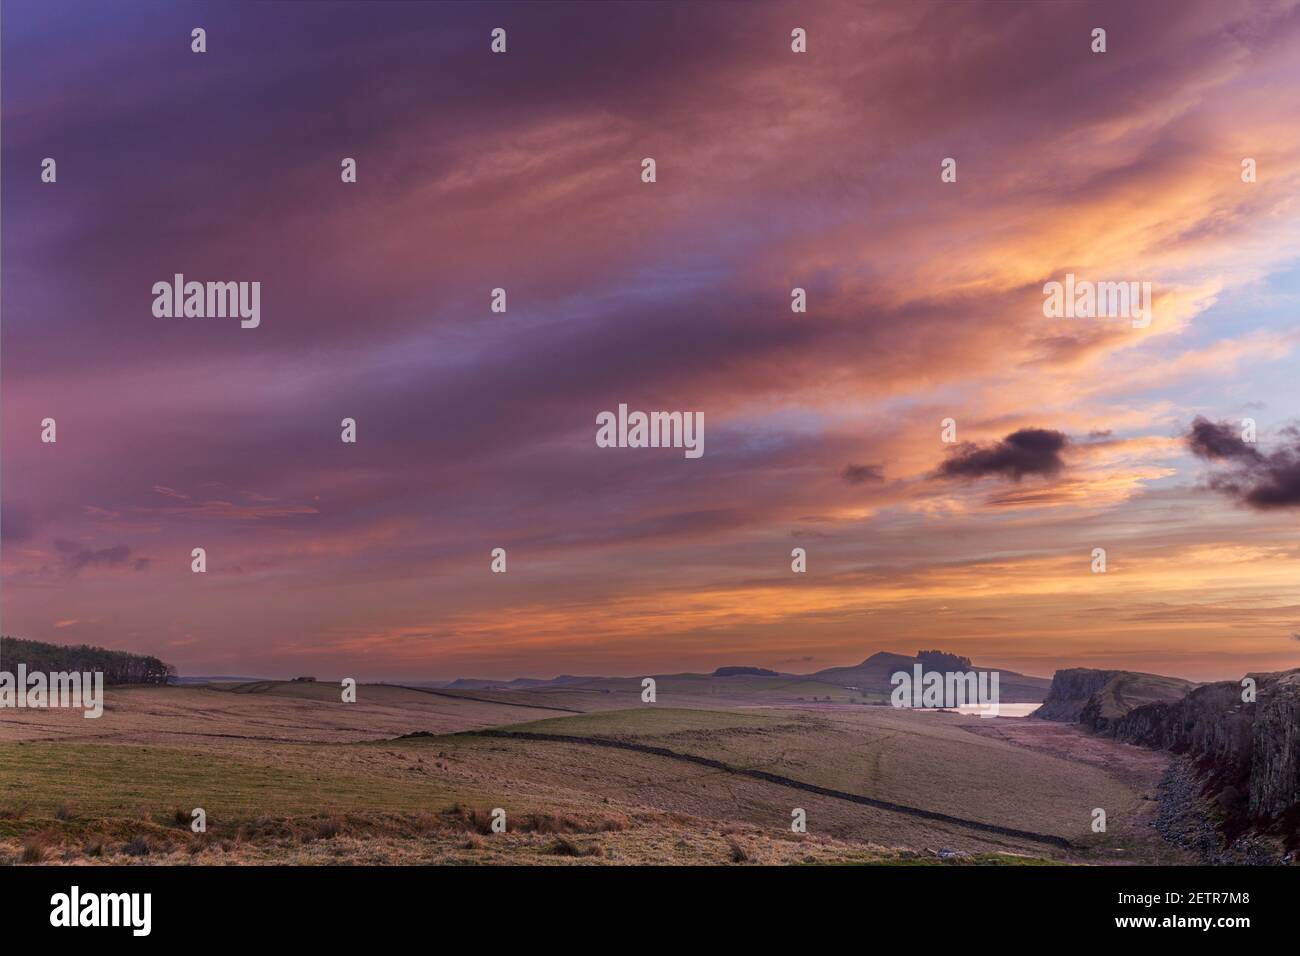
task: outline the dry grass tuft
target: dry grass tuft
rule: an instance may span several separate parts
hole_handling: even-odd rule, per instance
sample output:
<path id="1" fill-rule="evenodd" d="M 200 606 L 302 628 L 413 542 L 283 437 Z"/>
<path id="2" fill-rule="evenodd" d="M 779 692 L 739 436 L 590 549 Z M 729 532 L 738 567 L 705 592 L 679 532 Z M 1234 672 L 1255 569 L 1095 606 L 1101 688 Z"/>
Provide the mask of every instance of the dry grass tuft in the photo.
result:
<path id="1" fill-rule="evenodd" d="M 345 831 L 345 822 L 340 816 L 330 816 L 314 822 L 313 832 L 317 839 L 334 839 Z"/>
<path id="2" fill-rule="evenodd" d="M 135 857 L 147 856 L 153 851 L 153 847 L 149 840 L 142 836 L 137 836 L 125 844 L 123 848 L 123 852 L 130 856 Z"/>
<path id="3" fill-rule="evenodd" d="M 445 813 L 461 826 L 483 835 L 488 835 L 492 833 L 491 825 L 492 821 L 491 811 L 467 807 L 457 802 Z"/>
<path id="4" fill-rule="evenodd" d="M 40 863 L 45 859 L 50 840 L 45 834 L 39 834 L 28 837 L 22 844 L 21 862 L 31 864 Z"/>
<path id="5" fill-rule="evenodd" d="M 730 858 L 732 863 L 742 863 L 751 862 L 753 858 L 747 850 L 738 841 L 733 838 L 729 838 L 728 842 L 730 850 Z"/>
<path id="6" fill-rule="evenodd" d="M 602 858 L 606 855 L 605 847 L 597 841 L 581 843 L 561 835 L 552 846 L 549 852 L 554 855 L 581 858 L 593 857 Z"/>

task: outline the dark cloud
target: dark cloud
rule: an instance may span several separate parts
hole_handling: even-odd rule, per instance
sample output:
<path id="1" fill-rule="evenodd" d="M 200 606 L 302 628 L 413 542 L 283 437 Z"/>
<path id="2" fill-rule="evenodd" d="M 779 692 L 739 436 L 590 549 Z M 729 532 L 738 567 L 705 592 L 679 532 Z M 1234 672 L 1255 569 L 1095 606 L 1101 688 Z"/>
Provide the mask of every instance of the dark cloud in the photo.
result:
<path id="1" fill-rule="evenodd" d="M 868 482 L 880 482 L 884 480 L 881 465 L 854 464 L 850 463 L 842 471 L 841 476 L 847 483 L 856 485 Z"/>
<path id="2" fill-rule="evenodd" d="M 1284 432 L 1288 444 L 1268 454 L 1259 451 L 1253 444 L 1243 440 L 1238 426 L 1230 422 L 1213 422 L 1198 416 L 1186 437 L 1189 449 L 1198 457 L 1221 466 L 1225 469 L 1210 476 L 1209 487 L 1255 509 L 1266 510 L 1300 506 L 1300 432 L 1290 428 Z"/>
<path id="3" fill-rule="evenodd" d="M 90 566 L 119 566 L 127 564 L 131 557 L 131 549 L 124 544 L 96 550 L 81 548 L 75 542 L 64 539 L 56 539 L 53 546 L 63 557 L 65 567 L 70 571 L 75 572 Z M 141 571 L 149 566 L 149 558 L 138 558 L 130 563 L 134 570 Z"/>
<path id="4" fill-rule="evenodd" d="M 991 446 L 981 446 L 971 443 L 963 443 L 941 467 L 939 473 L 941 477 L 977 479 L 992 476 L 999 476 L 1018 481 L 1027 475 L 1054 475 L 1064 468 L 1062 454 L 1069 442 L 1068 436 L 1059 431 L 1044 429 L 1020 429 Z"/>
<path id="5" fill-rule="evenodd" d="M 1245 442 L 1241 436 L 1240 428 L 1228 422 L 1212 422 L 1202 417 L 1198 416 L 1193 423 L 1187 439 L 1190 450 L 1197 456 L 1210 460 L 1247 459 L 1256 460 L 1262 459 L 1260 452 L 1250 443 Z"/>

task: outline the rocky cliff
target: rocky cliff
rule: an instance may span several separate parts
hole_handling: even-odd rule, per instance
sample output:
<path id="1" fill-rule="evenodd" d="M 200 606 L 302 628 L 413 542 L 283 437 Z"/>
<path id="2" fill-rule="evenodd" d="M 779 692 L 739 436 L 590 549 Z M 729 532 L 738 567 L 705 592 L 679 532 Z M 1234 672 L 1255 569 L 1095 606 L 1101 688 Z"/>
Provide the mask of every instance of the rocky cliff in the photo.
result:
<path id="1" fill-rule="evenodd" d="M 1045 719 L 1083 723 L 1095 730 L 1104 730 L 1110 722 L 1128 713 L 1136 707 L 1151 703 L 1179 700 L 1197 685 L 1186 680 L 1131 671 L 1076 668 L 1057 671 L 1044 704 L 1033 716 Z"/>
<path id="2" fill-rule="evenodd" d="M 1267 682 L 1267 694 L 1262 694 L 1256 705 L 1250 797 L 1250 811 L 1256 815 L 1280 815 L 1296 809 L 1300 802 L 1300 668 L 1275 675 L 1273 680 L 1260 682 L 1262 687 Z"/>
<path id="3" fill-rule="evenodd" d="M 1082 711 L 1092 697 L 1120 672 L 1083 668 L 1061 669 L 1055 673 L 1048 694 L 1043 703 L 1032 715 L 1038 718 L 1069 722 L 1077 722 Z"/>
<path id="4" fill-rule="evenodd" d="M 1207 795 L 1215 799 L 1227 823 L 1240 826 L 1300 815 L 1300 670 L 1247 675 L 1255 681 L 1255 700 L 1243 701 L 1243 682 L 1227 681 L 1197 686 L 1175 679 L 1120 672 L 1076 669 L 1058 672 L 1046 702 L 1034 716 L 1078 721 L 1091 729 L 1123 741 L 1166 750 L 1192 758 Z M 1091 695 L 1080 705 L 1079 698 L 1091 689 Z"/>
<path id="5" fill-rule="evenodd" d="M 1256 701 L 1242 702 L 1243 684 L 1231 681 L 1200 686 L 1178 701 L 1143 705 L 1112 722 L 1104 731 L 1116 738 L 1192 756 L 1226 815 L 1273 819 L 1300 805 L 1300 669 L 1278 673 L 1247 675 L 1256 681 Z"/>
<path id="6" fill-rule="evenodd" d="M 1129 671 L 1118 671 L 1081 707 L 1078 721 L 1099 732 L 1107 732 L 1112 723 L 1130 714 L 1135 709 L 1146 705 L 1179 702 L 1198 685 L 1182 679 Z"/>

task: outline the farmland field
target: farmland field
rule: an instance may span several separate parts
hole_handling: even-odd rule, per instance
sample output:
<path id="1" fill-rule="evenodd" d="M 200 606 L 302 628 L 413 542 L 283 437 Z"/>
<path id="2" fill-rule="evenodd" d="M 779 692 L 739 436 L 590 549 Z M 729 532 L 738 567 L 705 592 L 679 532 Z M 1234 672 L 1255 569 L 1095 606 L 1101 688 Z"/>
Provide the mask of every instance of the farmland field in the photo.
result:
<path id="1" fill-rule="evenodd" d="M 912 863 L 943 862 L 1173 862 L 1178 854 L 1147 835 L 1152 793 L 1168 758 L 1046 722 L 915 713 L 860 703 L 824 685 L 790 687 L 790 681 L 664 680 L 657 704 L 643 704 L 635 681 L 543 691 L 439 691 L 363 684 L 356 703 L 342 704 L 335 685 L 276 682 L 200 686 L 112 688 L 103 718 L 91 721 L 65 711 L 11 711 L 0 723 L 0 860 L 7 862 L 121 863 L 418 862 L 682 863 L 811 862 Z M 1106 835 L 1089 832 L 1091 809 L 1105 807 L 1112 823 Z M 190 825 L 194 808 L 204 810 L 207 831 L 195 834 Z M 790 829 L 796 809 L 807 817 L 807 833 Z M 492 832 L 492 811 L 505 813 L 506 832 Z"/>

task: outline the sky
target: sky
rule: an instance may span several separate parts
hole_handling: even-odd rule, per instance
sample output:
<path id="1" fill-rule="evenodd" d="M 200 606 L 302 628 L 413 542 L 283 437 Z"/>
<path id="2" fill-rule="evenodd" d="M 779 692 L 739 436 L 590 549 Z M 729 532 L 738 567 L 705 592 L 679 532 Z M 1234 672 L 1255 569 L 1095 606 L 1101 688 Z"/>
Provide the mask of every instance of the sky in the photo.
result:
<path id="1" fill-rule="evenodd" d="M 1300 7 L 1294 2 L 780 4 L 6 3 L 2 10 L 0 478 L 4 633 L 157 654 L 184 673 L 406 680 L 699 671 L 736 663 L 802 672 L 936 647 L 1035 675 L 1066 666 L 1124 667 L 1210 681 L 1300 665 L 1300 326 Z M 152 286 L 179 273 L 194 281 L 260 281 L 260 326 L 222 317 L 155 317 Z M 596 416 L 619 407 L 703 413 L 705 450 L 597 447 Z M 1066 278 L 1152 283 L 1152 320 L 1045 317 L 1043 285 Z M 490 571 L 492 549 L 506 549 L 507 573 Z M 207 52 L 191 52 L 192 28 L 206 29 Z M 490 310 L 493 288 L 507 290 L 507 312 Z M 490 51 L 493 28 L 506 29 L 506 53 Z M 41 182 L 43 158 L 56 159 L 57 181 Z M 806 289 L 807 312 L 792 312 L 792 289 Z M 356 183 L 341 181 L 343 158 L 356 159 Z M 791 51 L 793 29 L 806 30 L 807 53 Z M 206 573 L 192 572 L 193 548 L 206 549 Z"/>

